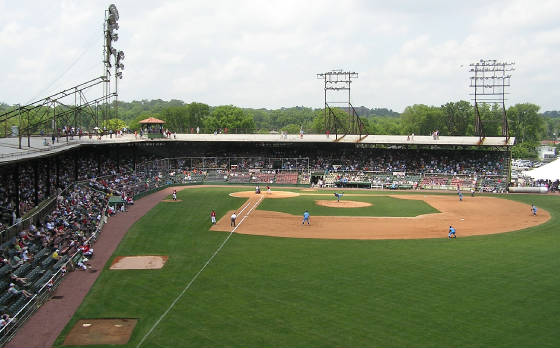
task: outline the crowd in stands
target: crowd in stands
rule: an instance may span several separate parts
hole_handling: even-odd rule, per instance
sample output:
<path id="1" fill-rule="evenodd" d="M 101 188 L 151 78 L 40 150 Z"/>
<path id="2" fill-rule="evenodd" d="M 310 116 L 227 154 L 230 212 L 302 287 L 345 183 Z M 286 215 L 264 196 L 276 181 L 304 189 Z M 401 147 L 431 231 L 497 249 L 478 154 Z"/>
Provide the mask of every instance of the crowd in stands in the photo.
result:
<path id="1" fill-rule="evenodd" d="M 108 197 L 107 191 L 98 191 L 86 185 L 76 185 L 58 193 L 51 212 L 42 217 L 35 223 L 30 224 L 0 246 L 0 310 L 1 314 L 0 327 L 4 327 L 12 323 L 12 317 L 18 313 L 31 299 L 35 294 L 50 289 L 49 282 L 56 271 L 66 272 L 63 268 L 71 256 L 78 252 L 82 255 L 76 265 L 81 269 L 87 269 L 87 257 L 93 256 L 93 249 L 90 238 L 98 228 L 107 205 Z"/>
<path id="2" fill-rule="evenodd" d="M 96 179 L 103 187 L 114 186 L 113 189 L 132 197 L 139 192 L 155 188 L 165 184 L 186 184 L 205 180 L 219 182 L 246 183 L 310 184 L 310 174 L 299 175 L 303 172 L 324 172 L 323 182 L 326 186 L 360 182 L 369 182 L 374 186 L 400 185 L 424 188 L 444 185 L 455 186 L 469 186 L 476 182 L 487 191 L 499 191 L 506 187 L 505 177 L 508 167 L 503 153 L 491 151 L 402 151 L 372 148 L 359 151 L 342 151 L 336 154 L 317 149 L 307 157 L 268 158 L 261 156 L 248 157 L 249 153 L 238 153 L 231 156 L 195 157 L 166 160 L 158 159 L 155 155 L 136 158 L 136 173 L 132 159 L 124 154 L 120 160 L 94 152 L 86 156 L 61 155 L 57 164 L 42 162 L 36 166 L 25 162 L 19 165 L 19 206 L 15 207 L 15 180 L 11 170 L 0 171 L 0 228 L 14 224 L 18 216 L 23 216 L 48 196 L 48 185 L 52 196 L 55 187 L 63 188 L 75 181 Z M 293 150 L 281 149 L 278 154 L 297 156 Z M 34 177 L 38 177 L 36 193 Z M 338 173 L 332 177 L 328 173 Z M 421 180 L 418 175 L 425 175 Z M 550 187 L 555 187 L 551 182 Z"/>
<path id="3" fill-rule="evenodd" d="M 364 149 L 364 151 L 338 154 L 324 154 L 314 158 L 310 162 L 311 170 L 348 171 L 398 172 L 404 172 L 457 175 L 481 174 L 486 175 L 502 175 L 507 168 L 505 155 L 495 152 L 479 152 L 475 154 L 468 152 L 446 151 L 429 152 L 411 151 L 396 151 L 384 149 Z"/>

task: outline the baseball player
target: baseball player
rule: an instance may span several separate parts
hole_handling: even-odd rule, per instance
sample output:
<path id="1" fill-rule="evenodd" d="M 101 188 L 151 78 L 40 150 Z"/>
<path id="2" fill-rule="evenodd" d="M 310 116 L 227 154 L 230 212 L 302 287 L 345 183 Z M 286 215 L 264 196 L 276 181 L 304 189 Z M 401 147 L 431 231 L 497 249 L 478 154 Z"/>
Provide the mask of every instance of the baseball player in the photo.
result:
<path id="1" fill-rule="evenodd" d="M 212 210 L 210 215 L 211 219 L 211 223 L 214 224 L 216 224 L 216 214 L 214 210 Z"/>
<path id="2" fill-rule="evenodd" d="M 462 201 L 463 200 L 463 196 L 462 192 L 459 192 L 459 200 Z"/>
<path id="3" fill-rule="evenodd" d="M 449 228 L 448 239 L 455 238 L 456 238 L 456 232 L 455 228 L 450 225 Z"/>
<path id="4" fill-rule="evenodd" d="M 177 199 L 177 197 L 176 190 L 173 190 L 172 197 L 175 202 Z"/>
<path id="5" fill-rule="evenodd" d="M 310 215 L 309 213 L 306 209 L 303 215 L 303 219 L 302 224 L 305 224 L 306 221 L 309 226 L 310 222 L 309 219 Z"/>
<path id="6" fill-rule="evenodd" d="M 535 216 L 537 215 L 537 208 L 533 203 L 531 206 L 531 211 L 534 217 Z"/>
<path id="7" fill-rule="evenodd" d="M 344 195 L 343 191 L 342 193 L 336 193 L 335 191 L 334 195 L 336 198 L 338 203 L 340 200 L 340 198 Z"/>

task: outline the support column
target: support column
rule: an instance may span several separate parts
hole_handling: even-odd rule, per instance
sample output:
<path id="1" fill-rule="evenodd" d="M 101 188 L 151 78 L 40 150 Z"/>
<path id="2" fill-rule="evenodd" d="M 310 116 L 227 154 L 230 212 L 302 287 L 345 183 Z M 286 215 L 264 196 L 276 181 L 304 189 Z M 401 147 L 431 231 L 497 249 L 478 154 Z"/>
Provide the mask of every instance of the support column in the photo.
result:
<path id="1" fill-rule="evenodd" d="M 136 171 L 136 143 L 133 143 L 133 150 L 132 148 L 133 154 L 133 169 L 135 173 Z"/>
<path id="2" fill-rule="evenodd" d="M 77 182 L 79 178 L 78 161 L 78 156 L 77 152 L 74 152 L 74 156 L 73 154 L 74 160 L 74 181 Z"/>
<path id="3" fill-rule="evenodd" d="M 46 188 L 46 197 L 50 197 L 51 191 L 51 183 L 50 179 L 51 173 L 50 158 L 47 158 L 46 161 L 46 175 L 45 180 L 46 180 L 45 184 Z"/>
<path id="4" fill-rule="evenodd" d="M 57 155 L 55 158 L 55 187 L 56 189 L 60 188 L 59 170 L 59 158 Z M 55 192 L 56 196 L 58 193 L 59 192 Z"/>
<path id="5" fill-rule="evenodd" d="M 117 149 L 116 151 L 117 173 L 120 173 L 120 147 L 117 145 L 116 144 Z"/>
<path id="6" fill-rule="evenodd" d="M 17 218 L 21 217 L 19 206 L 20 206 L 20 185 L 19 168 L 19 164 L 15 164 L 13 171 L 13 180 L 15 188 L 14 193 L 14 197 L 16 216 Z"/>
<path id="7" fill-rule="evenodd" d="M 100 177 L 101 175 L 101 156 L 99 150 L 99 148 L 96 149 L 97 161 L 97 176 Z"/>
<path id="8" fill-rule="evenodd" d="M 34 177 L 34 202 L 35 206 L 39 206 L 39 172 L 39 160 L 35 160 L 33 165 Z"/>

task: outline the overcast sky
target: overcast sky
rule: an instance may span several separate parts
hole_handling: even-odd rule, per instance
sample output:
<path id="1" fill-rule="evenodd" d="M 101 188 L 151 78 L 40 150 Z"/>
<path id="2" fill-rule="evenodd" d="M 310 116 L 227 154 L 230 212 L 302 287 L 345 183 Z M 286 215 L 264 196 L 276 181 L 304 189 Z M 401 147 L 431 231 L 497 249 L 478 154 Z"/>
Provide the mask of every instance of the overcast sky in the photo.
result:
<path id="1" fill-rule="evenodd" d="M 353 106 L 386 107 L 401 112 L 406 106 L 416 104 L 441 105 L 449 101 L 470 100 L 468 65 L 482 58 L 516 62 L 507 105 L 528 101 L 540 105 L 542 111 L 560 109 L 560 1 L 449 1 L 347 1 L 341 0 L 299 1 L 114 1 L 120 13 L 117 48 L 125 52 L 124 78 L 119 82 L 119 99 L 126 101 L 146 99 L 176 99 L 201 102 L 214 106 L 228 104 L 244 107 L 273 108 L 297 106 L 323 107 L 323 84 L 315 75 L 338 68 L 359 73 L 359 77 L 352 84 L 352 102 Z M 3 71 L 0 81 L 0 102 L 24 104 L 96 77 L 102 74 L 102 42 L 104 13 L 110 2 L 88 0 L 74 1 L 20 1 L 0 0 L 0 60 Z M 339 97 L 332 93 L 328 99 L 335 100 Z"/>

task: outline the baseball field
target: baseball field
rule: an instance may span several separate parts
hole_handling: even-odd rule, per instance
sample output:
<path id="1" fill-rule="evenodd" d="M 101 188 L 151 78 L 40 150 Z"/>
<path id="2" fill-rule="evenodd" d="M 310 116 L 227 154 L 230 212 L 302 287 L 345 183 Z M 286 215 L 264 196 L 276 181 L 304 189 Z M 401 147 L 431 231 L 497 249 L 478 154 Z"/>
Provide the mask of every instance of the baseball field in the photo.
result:
<path id="1" fill-rule="evenodd" d="M 114 330 L 103 334 L 88 333 L 86 329 L 96 326 L 94 319 L 126 319 L 124 323 L 135 322 L 124 342 L 115 346 L 139 347 L 544 347 L 560 346 L 560 300 L 557 295 L 560 284 L 560 197 L 556 195 L 500 195 L 466 196 L 461 203 L 456 194 L 353 191 L 346 193 L 337 203 L 332 191 L 286 190 L 290 192 L 255 195 L 245 187 L 202 187 L 179 190 L 178 201 L 163 200 L 134 224 L 106 265 L 87 297 L 56 341 L 56 346 L 101 345 L 106 341 L 95 341 L 98 336 L 121 335 L 124 324 L 110 322 Z M 114 260 L 124 256 L 165 256 L 165 264 L 159 269 L 110 269 Z M 449 224 L 457 228 L 457 240 L 446 239 Z M 301 225 L 303 210 L 311 212 L 310 225 Z M 218 223 L 214 226 L 209 222 L 212 208 L 217 212 Z M 229 223 L 232 211 L 238 214 L 235 230 Z M 530 207 L 534 203 L 539 209 L 537 217 L 531 216 Z M 76 335 L 76 327 L 83 329 L 80 337 Z"/>

